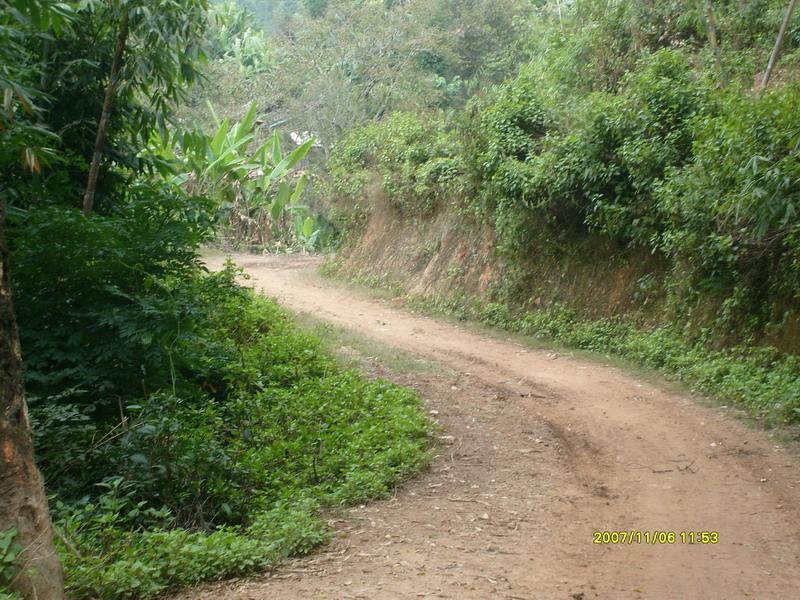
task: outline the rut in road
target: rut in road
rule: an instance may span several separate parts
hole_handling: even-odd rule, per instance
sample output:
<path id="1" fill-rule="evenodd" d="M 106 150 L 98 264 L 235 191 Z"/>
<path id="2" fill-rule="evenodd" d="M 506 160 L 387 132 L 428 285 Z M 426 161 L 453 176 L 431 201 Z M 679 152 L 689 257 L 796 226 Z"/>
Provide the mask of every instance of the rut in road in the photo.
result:
<path id="1" fill-rule="evenodd" d="M 447 374 L 415 374 L 394 379 L 419 389 L 442 428 L 432 469 L 400 488 L 394 498 L 332 514 L 336 533 L 333 542 L 315 555 L 291 563 L 261 577 L 202 586 L 178 595 L 174 599 L 439 598 L 499 599 L 678 598 L 796 598 L 800 576 L 800 465 L 795 450 L 783 448 L 763 432 L 751 430 L 719 409 L 709 408 L 626 374 L 618 368 L 529 348 L 416 315 L 318 278 L 315 258 L 234 256 L 254 286 L 289 307 L 416 354 L 444 367 Z M 711 544 L 593 544 L 594 531 L 718 532 L 719 543 Z M 212 269 L 223 262 L 209 258 Z"/>

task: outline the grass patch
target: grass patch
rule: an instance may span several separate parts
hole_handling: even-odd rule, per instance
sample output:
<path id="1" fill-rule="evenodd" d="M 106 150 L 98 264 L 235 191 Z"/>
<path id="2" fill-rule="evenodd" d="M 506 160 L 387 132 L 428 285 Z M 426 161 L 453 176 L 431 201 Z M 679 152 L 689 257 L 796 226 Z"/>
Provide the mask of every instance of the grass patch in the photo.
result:
<path id="1" fill-rule="evenodd" d="M 344 368 L 368 370 L 372 363 L 377 362 L 394 373 L 401 374 L 428 373 L 442 373 L 441 367 L 410 352 L 388 346 L 367 336 L 343 327 L 336 326 L 316 318 L 307 313 L 297 315 L 298 324 L 304 329 L 322 340 L 336 356 Z"/>

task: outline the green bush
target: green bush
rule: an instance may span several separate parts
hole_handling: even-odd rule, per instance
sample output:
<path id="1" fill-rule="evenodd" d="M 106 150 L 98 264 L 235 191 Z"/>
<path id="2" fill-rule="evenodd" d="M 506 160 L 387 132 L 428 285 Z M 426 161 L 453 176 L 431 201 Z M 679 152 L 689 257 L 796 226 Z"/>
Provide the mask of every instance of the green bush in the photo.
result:
<path id="1" fill-rule="evenodd" d="M 402 215 L 413 217 L 429 214 L 463 190 L 465 166 L 454 132 L 447 131 L 442 122 L 436 119 L 425 119 L 413 114 L 397 112 L 378 124 L 369 124 L 354 130 L 335 148 L 330 163 L 331 176 L 336 194 L 341 197 L 357 196 L 363 193 L 368 182 L 372 179 L 378 180 L 391 206 Z"/>
<path id="2" fill-rule="evenodd" d="M 653 210 L 653 187 L 663 178 L 666 168 L 682 166 L 690 155 L 692 139 L 689 121 L 710 108 L 709 86 L 697 80 L 686 58 L 679 52 L 662 50 L 642 59 L 637 69 L 622 79 L 618 93 L 597 92 L 577 101 L 568 127 L 559 125 L 548 106 L 551 102 L 539 92 L 540 81 L 526 74 L 499 89 L 496 98 L 481 111 L 478 128 L 483 133 L 480 170 L 487 189 L 484 195 L 496 208 L 496 213 L 528 207 L 554 229 L 575 233 L 595 231 L 625 243 L 646 245 L 661 228 L 658 212 Z"/>
<path id="3" fill-rule="evenodd" d="M 304 552 L 325 539 L 326 529 L 315 514 L 320 506 L 353 502 L 387 494 L 394 485 L 426 464 L 429 424 L 414 393 L 384 382 L 369 382 L 354 372 L 343 372 L 319 340 L 301 331 L 279 306 L 238 285 L 232 264 L 217 274 L 204 273 L 194 249 L 206 234 L 198 206 L 175 196 L 143 195 L 140 202 L 110 216 L 87 219 L 73 210 L 53 207 L 30 211 L 28 221 L 15 223 L 16 292 L 29 300 L 19 308 L 23 347 L 29 362 L 28 385 L 38 461 L 57 503 L 56 511 L 71 598 L 143 598 L 177 586 L 258 570 L 286 556 Z"/>
<path id="4" fill-rule="evenodd" d="M 221 528 L 207 532 L 168 528 L 168 522 L 147 527 L 137 526 L 130 515 L 141 515 L 142 509 L 116 484 L 105 494 L 100 496 L 96 504 L 86 503 L 67 505 L 60 503 L 55 508 L 56 524 L 62 531 L 60 551 L 64 560 L 70 597 L 104 599 L 152 597 L 172 588 L 244 574 L 270 567 L 283 558 L 305 554 L 328 538 L 328 527 L 316 514 L 318 506 L 316 502 L 300 500 L 290 504 L 276 504 L 273 508 L 259 512 L 247 528 Z"/>
<path id="5" fill-rule="evenodd" d="M 618 78 L 612 90 L 578 94 L 578 89 L 548 85 L 553 76 L 541 73 L 542 64 L 534 60 L 517 78 L 497 88 L 487 99 L 474 102 L 474 115 L 468 129 L 474 142 L 476 159 L 470 163 L 480 192 L 471 202 L 481 205 L 477 217 L 491 219 L 497 235 L 497 249 L 512 272 L 531 255 L 557 260 L 589 235 L 606 240 L 621 253 L 648 251 L 665 259 L 666 270 L 655 274 L 668 297 L 664 320 L 681 326 L 688 339 L 712 338 L 722 344 L 750 343 L 777 333 L 799 315 L 794 307 L 800 294 L 798 231 L 795 218 L 800 170 L 797 151 L 800 128 L 796 109 L 797 84 L 785 84 L 761 96 L 749 95 L 736 85 L 720 91 L 711 72 L 699 69 L 687 49 L 661 49 L 642 54 L 630 71 Z"/>
<path id="6" fill-rule="evenodd" d="M 147 379 L 152 387 L 166 385 L 170 380 L 170 348 L 181 336 L 181 323 L 190 321 L 195 305 L 184 287 L 200 269 L 196 248 L 209 236 L 207 204 L 175 194 L 168 189 L 142 184 L 131 190 L 133 200 L 111 216 L 85 219 L 78 210 L 58 207 L 31 208 L 25 220 L 12 224 L 12 259 L 15 267 L 14 288 L 16 296 L 27 300 L 16 304 L 26 368 L 26 387 L 35 405 L 35 398 L 62 394 L 69 389 L 104 413 L 117 411 L 114 395 L 127 396 L 134 390 L 141 390 L 141 379 Z"/>
<path id="7" fill-rule="evenodd" d="M 213 318 L 195 324 L 195 337 L 183 339 L 178 354 L 193 361 L 194 394 L 188 394 L 190 379 L 177 386 L 182 396 L 167 389 L 126 404 L 127 422 L 89 418 L 74 405 L 33 407 L 38 439 L 46 440 L 59 433 L 58 443 L 40 444 L 45 474 L 61 498 L 55 509 L 72 598 L 120 598 L 149 597 L 171 587 L 258 570 L 286 556 L 306 552 L 326 537 L 326 528 L 315 515 L 321 505 L 346 504 L 386 495 L 394 485 L 426 464 L 429 423 L 414 392 L 383 382 L 369 382 L 355 372 L 343 372 L 316 339 L 301 332 L 277 305 L 234 286 L 232 270 L 203 277 L 197 288 L 210 290 L 201 299 L 214 302 Z M 59 415 L 83 425 L 73 430 L 59 420 Z"/>
<path id="8" fill-rule="evenodd" d="M 693 120 L 692 161 L 681 169 L 672 169 L 656 193 L 657 207 L 669 225 L 659 239 L 659 249 L 672 259 L 682 280 L 675 284 L 676 302 L 684 302 L 697 293 L 717 298 L 721 305 L 721 324 L 728 333 L 738 329 L 757 333 L 770 323 L 780 323 L 783 317 L 781 313 L 797 299 L 800 292 L 800 230 L 797 223 L 797 207 L 800 202 L 800 156 L 797 149 L 800 136 L 800 116 L 796 108 L 798 86 L 792 86 L 757 97 L 748 97 L 735 91 L 723 94 L 720 112 Z"/>

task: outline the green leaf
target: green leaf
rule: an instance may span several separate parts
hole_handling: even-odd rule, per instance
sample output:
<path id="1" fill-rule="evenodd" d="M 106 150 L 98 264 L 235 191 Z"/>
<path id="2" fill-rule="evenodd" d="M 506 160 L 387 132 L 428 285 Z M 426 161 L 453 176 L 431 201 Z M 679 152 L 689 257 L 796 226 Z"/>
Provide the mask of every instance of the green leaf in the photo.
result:
<path id="1" fill-rule="evenodd" d="M 209 146 L 215 157 L 219 155 L 222 151 L 223 144 L 230 128 L 230 120 L 226 117 L 219 126 L 219 128 L 216 134 L 212 140 Z"/>
<path id="2" fill-rule="evenodd" d="M 140 453 L 137 453 L 130 456 L 130 460 L 135 463 L 145 465 L 149 464 L 147 459 L 144 455 Z"/>
<path id="3" fill-rule="evenodd" d="M 257 104 L 254 102 L 252 102 L 247 112 L 241 121 L 239 122 L 238 127 L 243 131 L 252 132 L 255 121 L 257 110 Z"/>
<path id="4" fill-rule="evenodd" d="M 272 159 L 274 166 L 280 163 L 282 156 L 281 146 L 280 142 L 280 138 L 277 132 L 275 132 L 272 137 Z"/>
<path id="5" fill-rule="evenodd" d="M 305 219 L 302 228 L 302 232 L 305 238 L 310 238 L 314 230 L 314 226 L 315 222 L 313 218 L 310 216 Z"/>
<path id="6" fill-rule="evenodd" d="M 297 148 L 285 158 L 277 165 L 275 167 L 270 175 L 270 180 L 275 180 L 281 177 L 308 154 L 314 142 L 313 137 Z"/>
<path id="7" fill-rule="evenodd" d="M 11 528 L 0 533 L 0 554 L 6 554 L 11 546 L 18 532 L 15 528 Z"/>
<path id="8" fill-rule="evenodd" d="M 291 192 L 290 186 L 285 182 L 281 182 L 278 193 L 271 207 L 271 214 L 273 221 L 278 221 L 283 211 Z"/>
<path id="9" fill-rule="evenodd" d="M 290 200 L 290 204 L 296 204 L 305 189 L 307 178 L 304 173 L 299 179 L 293 192 Z"/>

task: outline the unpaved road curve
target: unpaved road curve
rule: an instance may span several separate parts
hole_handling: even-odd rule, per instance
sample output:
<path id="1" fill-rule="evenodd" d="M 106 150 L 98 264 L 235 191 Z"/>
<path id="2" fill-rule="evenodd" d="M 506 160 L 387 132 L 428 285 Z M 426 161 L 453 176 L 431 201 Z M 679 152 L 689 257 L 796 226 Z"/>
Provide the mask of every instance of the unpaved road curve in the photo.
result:
<path id="1" fill-rule="evenodd" d="M 316 555 L 257 578 L 207 586 L 188 591 L 178 598 L 217 598 L 223 600 L 333 598 L 504 598 L 509 599 L 632 598 L 765 599 L 800 598 L 800 466 L 796 453 L 724 414 L 725 410 L 708 408 L 606 365 L 530 349 L 419 316 L 323 280 L 316 275 L 316 258 L 235 256 L 250 275 L 252 285 L 288 307 L 353 330 L 443 365 L 453 376 L 416 375 L 403 382 L 418 387 L 444 429 L 431 471 L 402 487 L 393 499 L 345 511 L 334 521 L 338 532 L 333 543 Z M 718 531 L 719 544 L 668 544 L 594 545 L 593 531 Z M 210 259 L 212 268 L 222 259 Z"/>

